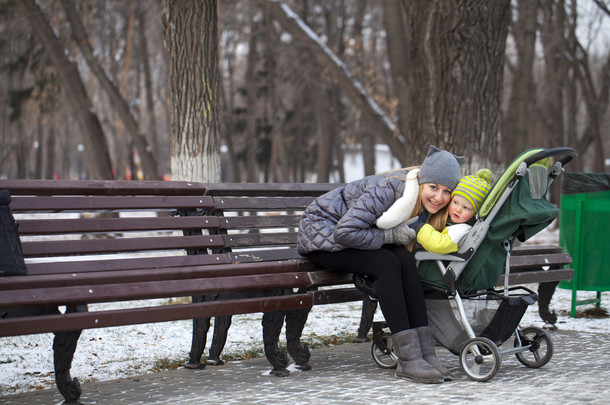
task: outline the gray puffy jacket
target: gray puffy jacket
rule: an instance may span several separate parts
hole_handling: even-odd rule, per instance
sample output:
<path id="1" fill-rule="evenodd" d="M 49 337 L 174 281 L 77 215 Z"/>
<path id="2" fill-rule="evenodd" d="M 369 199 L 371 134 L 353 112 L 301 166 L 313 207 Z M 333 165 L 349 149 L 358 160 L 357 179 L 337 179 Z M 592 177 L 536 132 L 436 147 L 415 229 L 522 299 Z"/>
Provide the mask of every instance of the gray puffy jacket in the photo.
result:
<path id="1" fill-rule="evenodd" d="M 381 174 L 369 176 L 337 188 L 319 197 L 307 207 L 300 222 L 299 227 L 297 246 L 300 254 L 306 254 L 315 251 L 338 251 L 348 248 L 352 248 L 364 250 L 373 250 L 381 248 L 384 243 L 384 231 L 375 226 L 375 222 L 396 200 L 402 196 L 405 186 L 406 170 L 399 170 Z"/>

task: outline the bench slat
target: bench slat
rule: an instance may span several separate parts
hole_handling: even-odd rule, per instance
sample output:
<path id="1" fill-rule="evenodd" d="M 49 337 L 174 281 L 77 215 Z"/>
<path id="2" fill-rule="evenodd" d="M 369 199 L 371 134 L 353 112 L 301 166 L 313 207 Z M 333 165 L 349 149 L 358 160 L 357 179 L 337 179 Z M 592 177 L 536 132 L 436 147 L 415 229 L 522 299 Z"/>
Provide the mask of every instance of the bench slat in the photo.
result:
<path id="1" fill-rule="evenodd" d="M 341 289 L 324 290 L 314 291 L 313 293 L 314 297 L 313 301 L 315 305 L 322 305 L 339 303 L 346 302 L 357 301 L 361 301 L 364 297 L 363 293 L 355 288 L 343 288 Z"/>
<path id="2" fill-rule="evenodd" d="M 68 240 L 50 241 L 35 241 L 22 243 L 23 252 L 26 257 L 37 257 L 71 255 L 114 253 L 179 249 L 220 248 L 226 245 L 221 235 L 206 235 L 204 236 L 178 236 L 154 237 L 103 239 Z"/>
<path id="3" fill-rule="evenodd" d="M 76 313 L 71 313 L 60 315 L 34 316 L 23 318 L 10 318 L 0 319 L 0 337 L 50 332 L 55 332 L 118 326 L 193 319 L 217 316 L 224 316 L 251 313 L 279 311 L 312 307 L 314 302 L 313 295 L 310 293 L 268 297 L 248 298 L 236 300 L 210 301 L 199 303 L 171 305 L 156 307 Z"/>
<path id="4" fill-rule="evenodd" d="M 234 276 L 294 272 L 298 270 L 298 262 L 285 262 L 232 264 L 226 264 L 180 267 L 173 267 L 158 269 L 140 269 L 116 271 L 83 272 L 67 274 L 27 275 L 22 276 L 0 277 L 0 291 L 39 288 L 76 286 L 121 283 L 130 283 L 150 281 L 175 280 L 182 280 L 196 278 L 213 278 Z"/>
<path id="5" fill-rule="evenodd" d="M 175 267 L 205 265 L 228 264 L 232 262 L 230 258 L 226 253 L 220 254 L 195 255 L 173 256 L 165 256 L 134 258 L 95 260 L 88 260 L 65 262 L 35 263 L 27 263 L 28 275 L 79 273 L 103 271 L 121 271 L 135 269 L 156 269 L 170 267 Z"/>
<path id="6" fill-rule="evenodd" d="M 18 221 L 19 227 L 19 233 L 22 235 L 42 235 L 99 232 L 142 231 L 159 231 L 193 229 L 206 229 L 219 227 L 219 221 L 218 217 L 212 216 L 194 216 L 192 217 L 150 217 L 116 218 L 41 219 L 23 219 Z"/>
<path id="7" fill-rule="evenodd" d="M 527 255 L 534 254 L 543 254 L 562 253 L 562 249 L 560 246 L 546 245 L 521 245 L 513 248 L 511 252 L 512 257 L 513 256 Z"/>
<path id="8" fill-rule="evenodd" d="M 254 216 L 233 216 L 219 217 L 219 227 L 222 229 L 242 229 L 246 228 L 250 229 L 284 227 L 294 228 L 298 227 L 299 222 L 302 216 L 300 215 L 258 215 Z"/>
<path id="9" fill-rule="evenodd" d="M 37 195 L 41 196 L 50 195 L 104 195 L 108 196 L 125 195 L 204 195 L 207 190 L 202 183 L 182 181 L 157 181 L 151 180 L 137 181 L 115 180 L 80 180 L 76 181 L 70 180 L 8 179 L 2 181 L 1 189 L 9 189 L 12 195 Z"/>
<path id="10" fill-rule="evenodd" d="M 341 183 L 214 183 L 204 185 L 207 189 L 206 195 L 217 196 L 233 196 L 237 195 L 246 196 L 272 196 L 276 197 L 289 196 L 311 196 L 316 197 L 342 185 Z"/>
<path id="11" fill-rule="evenodd" d="M 14 213 L 25 212 L 47 213 L 52 212 L 99 212 L 124 210 L 143 211 L 154 209 L 159 210 L 182 209 L 214 209 L 214 202 L 210 197 L 198 196 L 97 196 L 14 196 L 11 200 L 11 208 Z"/>
<path id="12" fill-rule="evenodd" d="M 298 252 L 296 248 L 280 248 L 276 249 L 261 250 L 254 252 L 243 251 L 235 252 L 229 252 L 228 254 L 232 262 L 237 263 L 244 263 L 265 261 L 286 260 L 294 260 L 301 261 L 305 260 Z"/>
<path id="13" fill-rule="evenodd" d="M 215 208 L 225 210 L 270 210 L 274 211 L 283 210 L 301 210 L 312 202 L 316 197 L 284 197 L 280 198 L 272 197 L 227 197 L 213 197 L 215 202 Z"/>
<path id="14" fill-rule="evenodd" d="M 566 253 L 555 253 L 553 254 L 539 254 L 515 256 L 511 255 L 510 262 L 511 270 L 520 271 L 531 269 L 540 269 L 544 266 L 549 266 L 549 268 L 556 268 L 560 266 L 567 265 L 572 263 L 572 259 L 570 255 Z"/>
<path id="15" fill-rule="evenodd" d="M 297 241 L 297 234 L 293 232 L 277 232 L 273 233 L 265 233 L 243 234 L 227 234 L 223 235 L 225 246 L 230 247 L 246 247 L 259 246 L 290 245 L 295 245 Z"/>
<path id="16" fill-rule="evenodd" d="M 567 280 L 573 280 L 574 269 L 554 269 L 549 271 L 531 271 L 510 273 L 509 281 L 509 285 L 529 284 Z M 502 275 L 499 280 L 497 286 L 504 286 L 504 275 Z"/>
<path id="17" fill-rule="evenodd" d="M 284 273 L 210 278 L 198 278 L 183 280 L 148 281 L 135 283 L 121 283 L 84 286 L 41 288 L 14 290 L 5 290 L 0 297 L 0 308 L 35 307 L 58 305 L 80 304 L 145 299 L 174 297 L 226 292 L 303 288 L 312 287 L 312 281 L 307 273 L 293 272 Z"/>

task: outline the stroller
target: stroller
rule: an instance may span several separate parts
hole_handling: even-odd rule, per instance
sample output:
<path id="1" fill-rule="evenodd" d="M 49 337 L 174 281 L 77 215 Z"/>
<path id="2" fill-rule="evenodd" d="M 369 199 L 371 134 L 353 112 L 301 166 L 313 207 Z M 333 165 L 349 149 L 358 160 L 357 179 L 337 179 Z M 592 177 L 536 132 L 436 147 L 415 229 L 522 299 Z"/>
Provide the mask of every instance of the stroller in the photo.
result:
<path id="1" fill-rule="evenodd" d="M 540 368 L 550 361 L 554 350 L 551 338 L 543 329 L 536 327 L 519 328 L 519 324 L 528 306 L 537 302 L 537 294 L 526 287 L 508 287 L 510 255 L 515 240 L 524 241 L 548 226 L 559 214 L 559 209 L 546 199 L 547 188 L 563 171 L 564 166 L 578 154 L 571 148 L 541 149 L 537 148 L 525 151 L 515 159 L 493 186 L 480 209 L 475 223 L 457 253 L 442 255 L 421 251 L 415 253 L 420 277 L 424 286 L 429 323 L 434 330 L 437 342 L 459 357 L 460 367 L 471 380 L 486 381 L 492 378 L 500 368 L 502 356 L 515 354 L 519 362 L 530 368 Z M 383 368 L 395 368 L 398 359 L 392 350 L 391 335 L 385 322 L 373 322 L 372 356 L 376 364 Z M 495 289 L 503 270 L 506 275 L 504 289 Z M 501 345 L 514 335 L 513 347 L 499 349 Z M 560 157 L 549 169 L 548 163 L 551 157 Z"/>

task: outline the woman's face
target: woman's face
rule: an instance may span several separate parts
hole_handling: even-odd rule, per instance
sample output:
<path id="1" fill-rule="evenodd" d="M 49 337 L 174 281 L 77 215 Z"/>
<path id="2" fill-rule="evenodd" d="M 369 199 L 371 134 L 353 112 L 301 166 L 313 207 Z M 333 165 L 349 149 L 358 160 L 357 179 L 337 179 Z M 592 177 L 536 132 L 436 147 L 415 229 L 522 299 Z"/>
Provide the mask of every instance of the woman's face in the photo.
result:
<path id="1" fill-rule="evenodd" d="M 447 205 L 451 198 L 451 189 L 445 186 L 433 183 L 424 183 L 421 194 L 422 207 L 431 214 L 435 214 L 436 213 Z"/>

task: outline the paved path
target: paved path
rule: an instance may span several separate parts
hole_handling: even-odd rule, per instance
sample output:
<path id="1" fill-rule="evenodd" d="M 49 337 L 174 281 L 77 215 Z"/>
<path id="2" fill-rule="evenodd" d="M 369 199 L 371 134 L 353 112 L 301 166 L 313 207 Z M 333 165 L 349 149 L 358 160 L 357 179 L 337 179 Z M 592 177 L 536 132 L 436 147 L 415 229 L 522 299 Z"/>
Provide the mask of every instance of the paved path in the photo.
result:
<path id="1" fill-rule="evenodd" d="M 296 404 L 428 404 L 435 403 L 458 404 L 585 404 L 607 404 L 610 400 L 610 337 L 605 334 L 568 331 L 554 331 L 552 335 L 555 346 L 554 358 L 541 369 L 530 369 L 520 364 L 514 356 L 503 358 L 501 368 L 492 380 L 485 382 L 470 381 L 460 370 L 458 358 L 443 348 L 436 349 L 440 358 L 453 370 L 454 380 L 438 385 L 417 384 L 393 377 L 394 371 L 378 368 L 373 362 L 370 352 L 370 344 L 349 344 L 312 350 L 310 363 L 314 369 L 308 372 L 294 371 L 286 378 L 268 376 L 270 366 L 264 358 L 229 363 L 221 367 L 210 367 L 197 371 L 183 369 L 105 382 L 83 384 L 82 404 L 89 404 Z M 55 388 L 38 392 L 1 397 L 0 404 L 60 404 L 63 400 Z"/>

